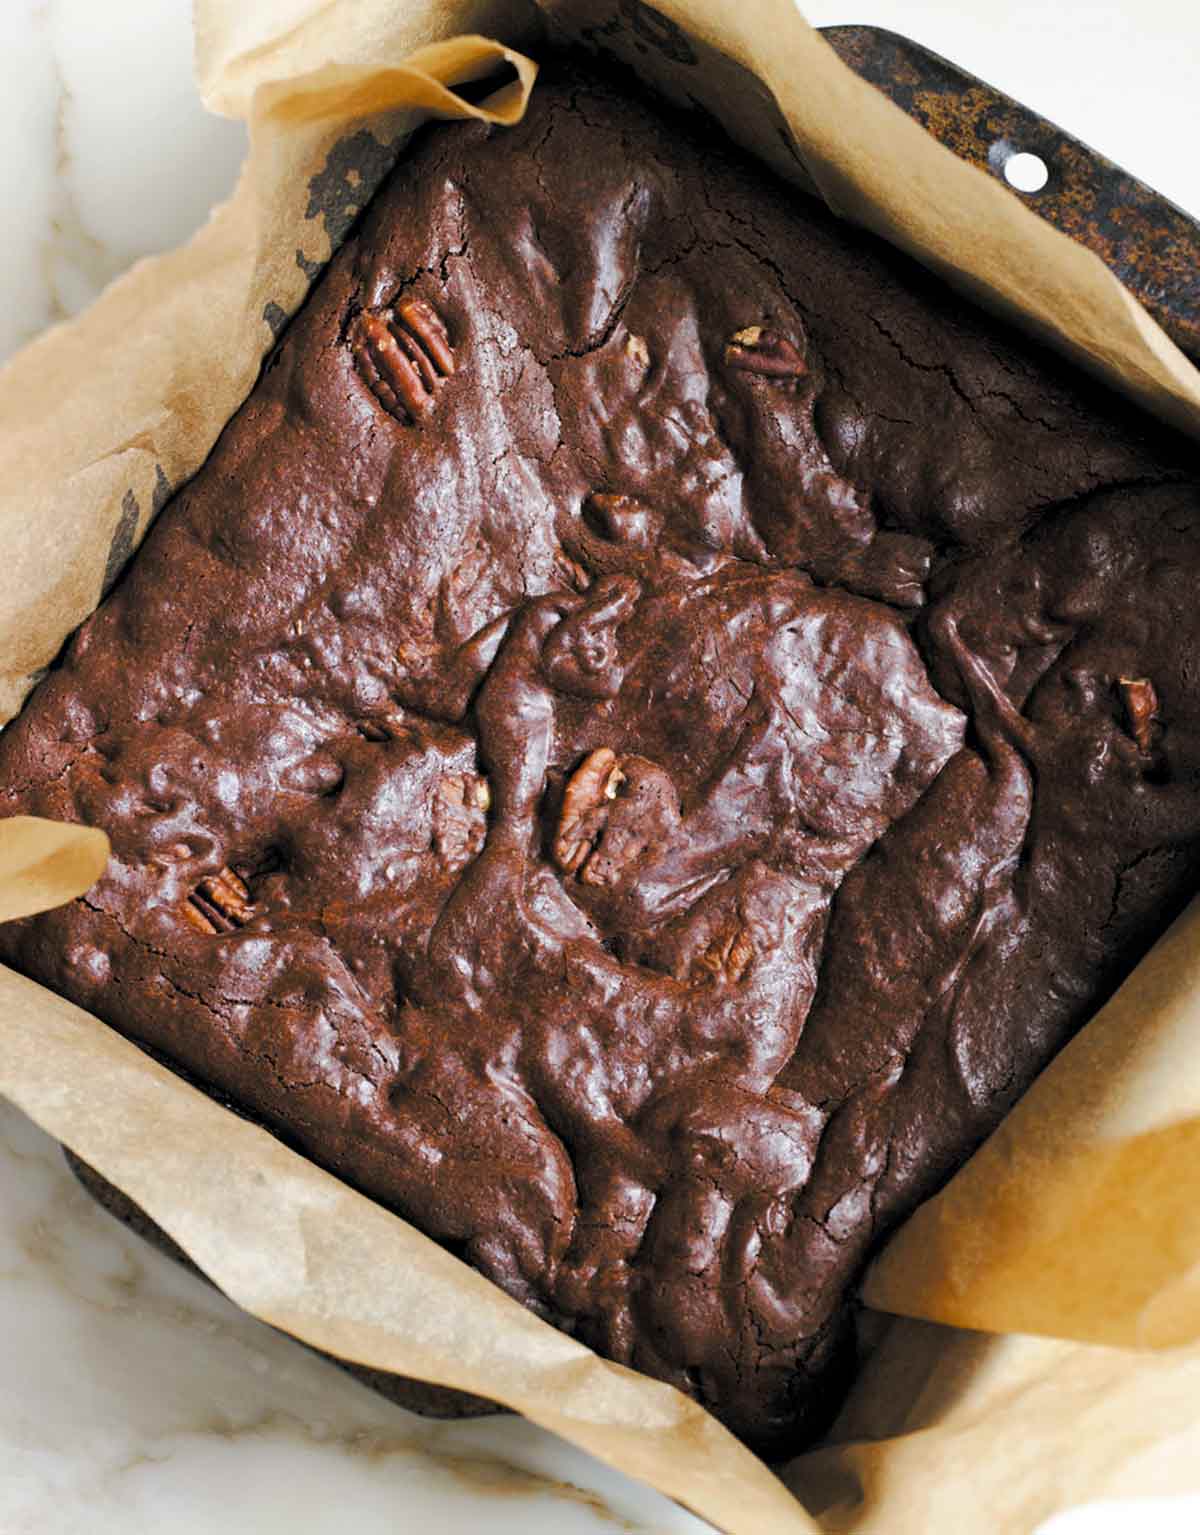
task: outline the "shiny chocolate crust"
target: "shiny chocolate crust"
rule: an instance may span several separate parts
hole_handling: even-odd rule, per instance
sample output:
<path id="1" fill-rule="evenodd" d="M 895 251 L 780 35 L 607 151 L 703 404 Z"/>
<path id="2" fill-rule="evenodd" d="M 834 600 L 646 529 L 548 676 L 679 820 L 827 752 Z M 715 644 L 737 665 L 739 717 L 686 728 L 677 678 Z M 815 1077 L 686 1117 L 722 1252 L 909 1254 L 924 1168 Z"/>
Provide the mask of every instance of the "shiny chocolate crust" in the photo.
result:
<path id="1" fill-rule="evenodd" d="M 167 1057 L 458 1253 L 535 1311 L 613 1358 L 680 1386 L 766 1454 L 794 1451 L 829 1421 L 852 1365 L 852 1285 L 872 1247 L 967 1156 L 1041 1067 L 1108 995 L 1193 891 L 1200 854 L 1200 494 L 1195 453 L 728 148 L 712 130 L 662 113 L 607 77 L 562 64 L 548 70 L 520 127 L 440 126 L 425 131 L 314 290 L 202 470 L 161 515 L 131 567 L 0 742 L 4 810 L 86 821 L 108 831 L 115 855 L 103 881 L 73 906 L 0 930 L 2 957 Z"/>

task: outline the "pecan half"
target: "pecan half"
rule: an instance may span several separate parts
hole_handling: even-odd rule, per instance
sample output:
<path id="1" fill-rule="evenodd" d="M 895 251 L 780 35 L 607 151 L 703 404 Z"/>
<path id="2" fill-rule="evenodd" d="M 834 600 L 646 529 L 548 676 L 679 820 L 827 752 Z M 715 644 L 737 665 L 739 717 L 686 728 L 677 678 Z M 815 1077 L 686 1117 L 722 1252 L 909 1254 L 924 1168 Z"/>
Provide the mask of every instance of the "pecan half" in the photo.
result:
<path id="1" fill-rule="evenodd" d="M 738 331 L 730 339 L 725 348 L 725 364 L 733 370 L 752 373 L 782 384 L 797 381 L 809 371 L 802 355 L 793 343 L 775 331 L 759 325 L 754 325 Z"/>
<path id="2" fill-rule="evenodd" d="M 553 847 L 553 855 L 558 866 L 567 874 L 578 874 L 586 882 L 586 863 L 603 828 L 608 802 L 614 800 L 625 777 L 611 748 L 601 747 L 588 754 L 567 781 Z"/>
<path id="3" fill-rule="evenodd" d="M 421 298 L 406 298 L 392 310 L 363 311 L 354 318 L 348 335 L 357 371 L 384 409 L 403 424 L 418 422 L 431 408 L 437 388 L 455 371 L 454 355 L 446 328 L 434 309 Z"/>
<path id="4" fill-rule="evenodd" d="M 1158 698 L 1153 683 L 1147 678 L 1119 677 L 1118 681 L 1121 691 L 1129 731 L 1142 753 L 1149 754 L 1153 750 L 1156 724 L 1158 716 Z"/>
<path id="5" fill-rule="evenodd" d="M 486 778 L 472 773 L 446 774 L 439 782 L 435 798 L 433 818 L 433 847 L 441 858 L 457 868 L 480 852 L 486 837 L 486 814 L 492 803 L 490 786 Z"/>
<path id="6" fill-rule="evenodd" d="M 695 964 L 718 980 L 733 983 L 740 982 L 756 952 L 748 930 L 745 926 L 737 925 L 725 933 L 716 937 L 696 960 Z"/>
<path id="7" fill-rule="evenodd" d="M 224 867 L 217 874 L 204 878 L 184 904 L 183 915 L 197 930 L 209 935 L 232 932 L 244 925 L 253 915 L 249 889 L 243 879 L 229 867 Z"/>

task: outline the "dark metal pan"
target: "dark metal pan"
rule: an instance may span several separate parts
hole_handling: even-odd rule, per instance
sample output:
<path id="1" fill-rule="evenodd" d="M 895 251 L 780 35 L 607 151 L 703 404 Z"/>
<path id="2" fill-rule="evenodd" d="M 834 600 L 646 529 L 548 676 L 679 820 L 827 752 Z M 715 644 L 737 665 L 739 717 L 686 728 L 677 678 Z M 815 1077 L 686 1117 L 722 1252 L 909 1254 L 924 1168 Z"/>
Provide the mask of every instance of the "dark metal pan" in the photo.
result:
<path id="1" fill-rule="evenodd" d="M 843 26 L 823 29 L 823 35 L 851 68 L 885 93 L 954 152 L 1003 179 L 1005 163 L 1017 152 L 1039 155 L 1050 172 L 1045 187 L 1027 198 L 1041 216 L 1099 255 L 1191 358 L 1200 364 L 1200 225 L 1176 206 L 1067 133 L 931 51 L 897 34 L 871 27 Z M 462 1417 L 496 1412 L 495 1405 L 451 1390 L 347 1365 L 349 1371 L 402 1405 L 430 1416 Z M 85 1188 L 117 1218 L 186 1266 L 193 1267 L 183 1253 L 135 1204 L 68 1151 L 67 1161 Z"/>

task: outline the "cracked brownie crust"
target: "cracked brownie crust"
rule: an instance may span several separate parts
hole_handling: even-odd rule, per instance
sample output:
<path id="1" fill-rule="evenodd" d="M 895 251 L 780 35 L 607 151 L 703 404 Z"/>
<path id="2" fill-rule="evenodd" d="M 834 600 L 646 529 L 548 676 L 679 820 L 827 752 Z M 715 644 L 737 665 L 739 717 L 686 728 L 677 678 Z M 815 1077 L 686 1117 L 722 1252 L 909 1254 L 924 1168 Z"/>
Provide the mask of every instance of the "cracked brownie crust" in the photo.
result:
<path id="1" fill-rule="evenodd" d="M 614 1358 L 679 1385 L 766 1453 L 792 1451 L 829 1419 L 850 1369 L 850 1287 L 872 1245 L 970 1152 L 1049 1057 L 1109 993 L 1193 891 L 1200 849 L 1200 492 L 1192 452 L 958 301 L 898 256 L 605 78 L 560 65 L 546 74 L 522 126 L 504 133 L 462 124 L 428 129 L 337 256 L 199 475 L 161 516 L 130 570 L 0 742 L 4 808 L 103 826 L 115 856 L 101 884 L 73 906 L 0 929 L 3 957 L 176 1062 L 446 1244 L 531 1308 Z"/>

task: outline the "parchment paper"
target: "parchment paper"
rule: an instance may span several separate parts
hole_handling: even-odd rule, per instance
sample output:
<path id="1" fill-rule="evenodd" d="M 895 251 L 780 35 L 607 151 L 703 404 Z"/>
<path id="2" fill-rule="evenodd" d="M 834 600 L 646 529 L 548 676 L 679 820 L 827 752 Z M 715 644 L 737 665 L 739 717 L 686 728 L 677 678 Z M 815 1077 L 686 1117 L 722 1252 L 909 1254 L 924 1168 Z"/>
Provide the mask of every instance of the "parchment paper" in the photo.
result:
<path id="1" fill-rule="evenodd" d="M 1200 1339 L 1200 903 L 1195 903 L 1174 925 L 1105 1008 L 1050 1066 L 966 1167 L 898 1232 L 868 1278 L 863 1294 L 871 1305 L 964 1326 L 1159 1349 Z"/>
<path id="2" fill-rule="evenodd" d="M 708 109 L 759 156 L 1093 368 L 1160 416 L 1200 436 L 1200 378 L 1099 262 L 1040 221 L 998 183 L 957 160 L 843 66 L 784 0 L 704 0 L 654 11 L 632 0 L 590 6 L 546 0 L 540 13 L 510 0 L 198 0 L 200 83 L 210 106 L 249 118 L 252 150 L 236 196 L 186 248 L 138 266 L 80 320 L 40 338 L 0 375 L 0 516 L 7 556 L 0 574 L 0 719 L 11 714 L 68 632 L 90 611 L 172 489 L 194 471 L 251 385 L 265 350 L 422 115 L 436 112 L 514 121 L 534 75 L 517 46 L 536 48 L 543 29 L 619 53 L 659 90 Z M 1200 913 L 1176 927 L 966 1171 L 897 1238 L 869 1279 L 871 1301 L 979 1327 L 1035 1329 L 1092 1343 L 981 1336 L 904 1320 L 891 1323 L 837 1427 L 838 1447 L 800 1458 L 786 1476 L 826 1528 L 936 1535 L 981 1527 L 1012 1532 L 1086 1497 L 1200 1486 L 1196 1269 L 1200 1223 L 1188 1206 L 1200 1100 L 1192 1059 L 1200 962 Z M 674 1391 L 607 1362 L 545 1325 L 413 1229 L 179 1081 L 92 1017 L 13 973 L 0 970 L 0 1090 L 136 1201 L 239 1305 L 310 1343 L 354 1361 L 471 1391 L 509 1405 L 740 1535 L 809 1531 L 816 1527 L 784 1485 L 700 1409 Z M 70 898 L 93 879 L 104 850 L 93 834 L 28 824 L 0 831 L 0 917 Z M 500 97 L 474 108 L 451 89 L 505 60 L 517 73 Z M 510 46 L 466 35 L 484 28 Z"/>

